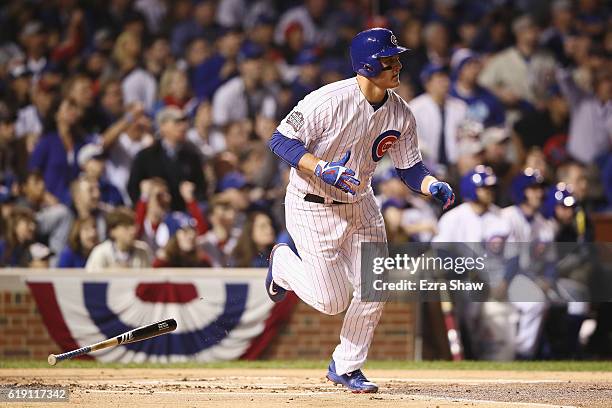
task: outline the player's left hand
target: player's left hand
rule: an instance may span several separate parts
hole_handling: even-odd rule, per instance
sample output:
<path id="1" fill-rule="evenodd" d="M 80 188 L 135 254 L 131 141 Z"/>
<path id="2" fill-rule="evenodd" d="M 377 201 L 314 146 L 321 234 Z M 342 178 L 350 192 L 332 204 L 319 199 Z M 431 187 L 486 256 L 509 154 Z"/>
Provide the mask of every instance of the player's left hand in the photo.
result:
<path id="1" fill-rule="evenodd" d="M 444 182 L 436 181 L 429 186 L 429 191 L 433 197 L 443 204 L 443 209 L 445 210 L 453 204 L 455 200 L 455 195 L 452 189 L 448 183 Z"/>
<path id="2" fill-rule="evenodd" d="M 356 194 L 354 187 L 359 186 L 360 182 L 357 178 L 353 177 L 356 173 L 352 169 L 345 167 L 350 157 L 350 149 L 341 160 L 337 161 L 327 162 L 321 160 L 315 169 L 314 174 L 325 182 L 347 193 L 354 195 Z"/>

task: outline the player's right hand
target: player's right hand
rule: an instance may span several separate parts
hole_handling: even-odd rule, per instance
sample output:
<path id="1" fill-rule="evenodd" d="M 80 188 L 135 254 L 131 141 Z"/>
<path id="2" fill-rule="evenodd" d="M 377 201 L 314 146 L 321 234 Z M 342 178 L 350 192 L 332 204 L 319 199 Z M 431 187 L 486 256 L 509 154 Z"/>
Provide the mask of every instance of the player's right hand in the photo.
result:
<path id="1" fill-rule="evenodd" d="M 433 197 L 442 203 L 444 211 L 448 208 L 454 203 L 455 199 L 455 195 L 451 187 L 446 182 L 436 181 L 429 186 L 429 191 Z"/>
<path id="2" fill-rule="evenodd" d="M 342 159 L 338 161 L 327 162 L 320 160 L 315 169 L 314 174 L 326 183 L 335 187 L 347 193 L 355 195 L 354 187 L 360 185 L 360 181 L 354 177 L 356 173 L 351 169 L 344 166 L 349 160 L 351 152 L 349 150 Z"/>

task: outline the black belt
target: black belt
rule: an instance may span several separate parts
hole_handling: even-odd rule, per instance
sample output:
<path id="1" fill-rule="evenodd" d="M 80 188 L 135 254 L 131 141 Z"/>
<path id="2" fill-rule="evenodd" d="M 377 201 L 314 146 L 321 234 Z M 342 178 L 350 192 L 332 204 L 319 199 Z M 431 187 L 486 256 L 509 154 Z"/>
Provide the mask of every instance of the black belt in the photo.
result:
<path id="1" fill-rule="evenodd" d="M 310 202 L 322 204 L 325 204 L 325 199 L 322 197 L 312 194 L 307 194 L 304 196 L 304 200 Z M 333 200 L 330 204 L 346 204 L 346 203 Z"/>

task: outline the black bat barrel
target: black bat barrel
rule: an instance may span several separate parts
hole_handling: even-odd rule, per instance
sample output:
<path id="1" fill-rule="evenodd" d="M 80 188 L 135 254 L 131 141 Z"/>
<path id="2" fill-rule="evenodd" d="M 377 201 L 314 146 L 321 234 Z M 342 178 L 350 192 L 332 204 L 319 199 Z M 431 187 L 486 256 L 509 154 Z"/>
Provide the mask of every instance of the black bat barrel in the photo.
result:
<path id="1" fill-rule="evenodd" d="M 160 335 L 173 331 L 177 328 L 177 323 L 175 319 L 168 319 L 159 322 L 140 327 L 125 333 L 119 336 L 117 336 L 118 344 L 125 344 L 140 341 Z"/>

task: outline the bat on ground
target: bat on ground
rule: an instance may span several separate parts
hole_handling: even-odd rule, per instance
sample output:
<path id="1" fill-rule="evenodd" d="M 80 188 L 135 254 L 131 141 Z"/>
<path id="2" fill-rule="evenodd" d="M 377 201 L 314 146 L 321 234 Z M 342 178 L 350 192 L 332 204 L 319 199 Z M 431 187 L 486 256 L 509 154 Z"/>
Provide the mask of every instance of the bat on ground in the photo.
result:
<path id="1" fill-rule="evenodd" d="M 445 297 L 449 300 L 442 300 L 440 303 L 444 319 L 444 323 L 447 334 L 447 337 L 450 351 L 453 361 L 460 361 L 464 359 L 463 353 L 463 349 L 461 341 L 460 334 L 453 311 L 454 307 L 447 292 Z"/>
<path id="2" fill-rule="evenodd" d="M 168 319 L 134 329 L 119 335 L 100 342 L 67 352 L 59 354 L 50 354 L 48 357 L 48 363 L 53 366 L 59 361 L 73 358 L 90 353 L 90 352 L 116 346 L 118 345 L 132 343 L 144 340 L 174 331 L 177 327 L 176 319 Z"/>

